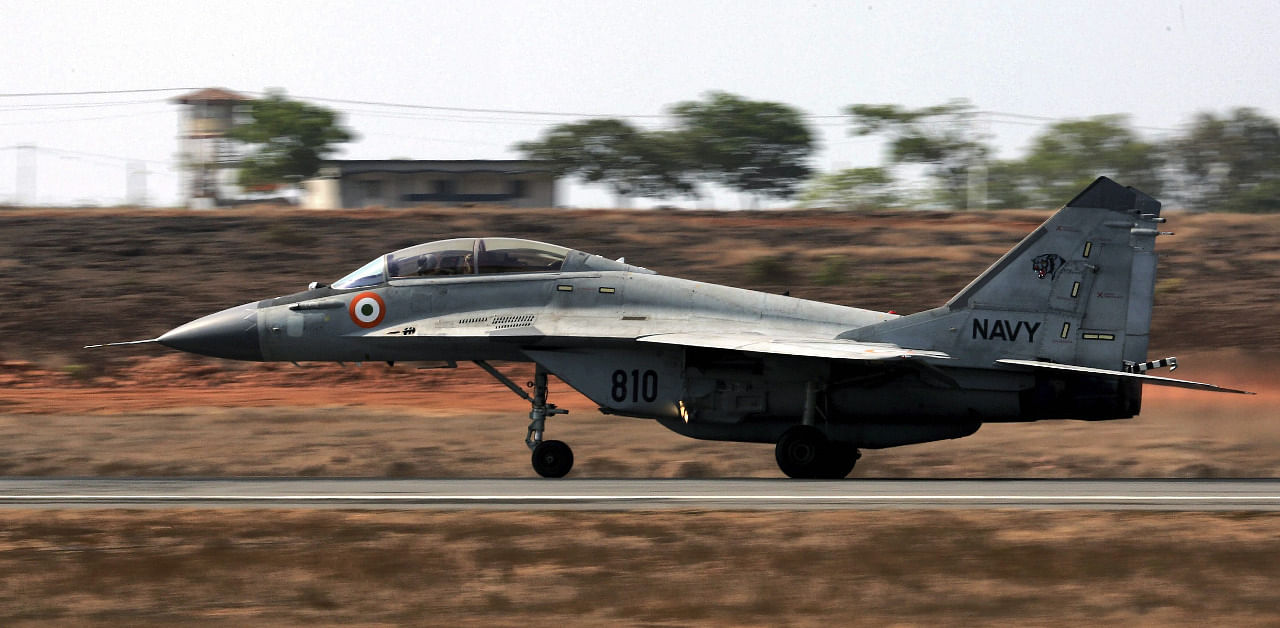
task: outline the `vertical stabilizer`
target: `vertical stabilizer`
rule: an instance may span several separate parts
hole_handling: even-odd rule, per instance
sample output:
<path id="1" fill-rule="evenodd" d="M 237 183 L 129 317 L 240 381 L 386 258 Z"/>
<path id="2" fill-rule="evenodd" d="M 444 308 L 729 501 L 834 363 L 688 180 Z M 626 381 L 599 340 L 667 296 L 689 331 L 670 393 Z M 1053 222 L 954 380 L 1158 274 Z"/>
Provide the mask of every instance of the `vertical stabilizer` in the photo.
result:
<path id="1" fill-rule="evenodd" d="M 848 332 L 844 337 L 867 341 L 891 342 L 905 347 L 945 351 L 967 365 L 988 366 L 996 360 L 1006 358 L 1049 361 L 1121 371 L 1125 361 L 1145 362 L 1150 327 L 1156 267 L 1155 241 L 1158 234 L 1160 203 L 1145 194 L 1101 176 L 940 308 Z"/>

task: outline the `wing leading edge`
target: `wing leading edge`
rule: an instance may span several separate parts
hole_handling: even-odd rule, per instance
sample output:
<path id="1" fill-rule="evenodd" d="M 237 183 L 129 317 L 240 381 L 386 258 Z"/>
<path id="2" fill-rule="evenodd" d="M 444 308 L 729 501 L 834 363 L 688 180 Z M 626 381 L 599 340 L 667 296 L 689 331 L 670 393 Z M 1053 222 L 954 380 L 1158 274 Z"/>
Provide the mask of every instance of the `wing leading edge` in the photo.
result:
<path id="1" fill-rule="evenodd" d="M 1156 385 L 1206 391 L 1242 394 L 1257 394 L 1252 392 L 1224 387 L 1205 383 L 1126 372 L 1056 363 L 1011 359 L 999 359 L 996 363 L 1026 367 L 1042 370 L 1062 371 L 1093 374 L 1134 379 Z"/>
<path id="2" fill-rule="evenodd" d="M 729 350 L 780 355 L 866 361 L 885 360 L 908 358 L 926 358 L 949 359 L 950 355 L 940 352 L 909 349 L 886 343 L 870 343 L 836 339 L 808 338 L 772 338 L 757 334 L 672 333 L 641 336 L 635 339 L 640 342 Z"/>

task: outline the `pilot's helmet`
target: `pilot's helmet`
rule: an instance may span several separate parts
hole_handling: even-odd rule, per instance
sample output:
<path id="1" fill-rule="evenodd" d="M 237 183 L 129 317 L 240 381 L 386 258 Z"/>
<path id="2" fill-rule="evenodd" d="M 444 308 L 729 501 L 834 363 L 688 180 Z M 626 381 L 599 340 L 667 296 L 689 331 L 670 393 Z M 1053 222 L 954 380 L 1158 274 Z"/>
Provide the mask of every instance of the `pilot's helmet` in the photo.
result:
<path id="1" fill-rule="evenodd" d="M 417 261 L 417 275 L 425 275 L 434 274 L 438 268 L 440 260 L 436 254 L 432 253 L 428 253 L 419 257 Z"/>

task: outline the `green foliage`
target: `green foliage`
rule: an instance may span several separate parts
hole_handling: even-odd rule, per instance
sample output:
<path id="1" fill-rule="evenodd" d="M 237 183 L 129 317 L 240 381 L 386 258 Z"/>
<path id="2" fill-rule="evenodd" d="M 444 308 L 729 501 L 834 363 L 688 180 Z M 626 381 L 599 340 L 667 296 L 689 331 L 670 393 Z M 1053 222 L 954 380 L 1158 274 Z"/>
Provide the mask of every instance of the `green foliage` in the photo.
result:
<path id="1" fill-rule="evenodd" d="M 1251 108 L 1237 108 L 1228 115 L 1197 114 L 1184 134 L 1159 144 L 1145 140 L 1131 127 L 1128 116 L 1112 114 L 1052 123 L 1036 136 L 1028 153 L 1021 159 L 989 160 L 992 151 L 976 120 L 983 114 L 963 99 L 913 110 L 894 104 L 854 104 L 846 108 L 856 136 L 883 135 L 889 142 L 884 167 L 856 168 L 820 175 L 804 186 L 803 205 L 857 209 L 929 202 L 955 208 L 968 207 L 970 179 L 985 180 L 985 208 L 1055 207 L 1063 203 L 1102 174 L 1157 197 L 1168 196 L 1195 209 L 1249 212 L 1280 212 L 1280 124 Z M 748 100 L 729 93 L 711 92 L 700 101 L 680 102 L 669 109 L 678 124 L 671 130 L 645 131 L 619 119 L 594 119 L 559 125 L 547 131 L 541 139 L 516 145 L 529 158 L 552 162 L 561 176 L 576 176 L 588 182 L 608 184 L 618 195 L 664 198 L 680 195 L 697 196 L 698 182 L 718 183 L 748 194 L 791 199 L 812 172 L 807 163 L 815 143 L 801 112 L 783 104 Z M 892 165 L 922 164 L 934 185 L 920 198 L 893 180 Z"/>
<path id="2" fill-rule="evenodd" d="M 95 370 L 92 366 L 84 364 L 68 364 L 61 367 L 62 372 L 78 382 L 87 382 L 93 379 L 96 375 Z"/>
<path id="3" fill-rule="evenodd" d="M 991 152 L 983 136 L 973 124 L 977 111 L 967 100 L 959 99 L 944 104 L 912 110 L 896 105 L 855 104 L 846 108 L 846 113 L 852 117 L 853 128 L 851 134 L 858 136 L 885 135 L 889 141 L 889 161 L 894 164 L 909 163 L 925 164 L 931 177 L 937 182 L 939 201 L 948 207 L 961 208 L 966 206 L 970 169 Z"/>
<path id="4" fill-rule="evenodd" d="M 269 242 L 285 246 L 304 247 L 313 245 L 316 240 L 315 236 L 285 222 L 278 222 L 269 226 L 263 233 L 265 239 Z"/>
<path id="5" fill-rule="evenodd" d="M 751 260 L 746 265 L 749 279 L 756 283 L 777 284 L 789 282 L 794 276 L 791 268 L 792 264 L 787 257 L 770 255 L 758 257 Z"/>
<path id="6" fill-rule="evenodd" d="M 840 285 L 848 282 L 850 265 L 849 260 L 843 256 L 833 255 L 824 257 L 814 281 L 821 286 L 831 286 Z"/>
<path id="7" fill-rule="evenodd" d="M 877 209 L 896 205 L 901 201 L 894 188 L 895 181 L 886 169 L 877 167 L 848 169 L 821 175 L 810 181 L 801 200 L 803 205 L 811 207 L 825 207 L 848 210 Z"/>
<path id="8" fill-rule="evenodd" d="M 232 127 L 227 137 L 251 145 L 251 152 L 241 161 L 239 178 L 242 185 L 254 185 L 268 183 L 290 183 L 316 175 L 322 161 L 337 148 L 333 145 L 354 139 L 354 134 L 341 126 L 338 114 L 326 108 L 288 99 L 282 90 L 270 90 L 266 96 L 251 103 L 252 121 Z"/>
<path id="9" fill-rule="evenodd" d="M 784 198 L 791 198 L 812 171 L 806 163 L 814 148 L 814 141 L 800 111 L 780 103 L 748 100 L 726 92 L 712 92 L 702 101 L 685 101 L 672 107 L 671 112 L 679 121 L 682 135 L 697 166 L 707 178 L 742 192 Z"/>
<path id="10" fill-rule="evenodd" d="M 1051 207 L 1059 205 L 1071 198 L 1100 175 L 1105 175 L 1157 197 L 1161 194 L 1164 182 L 1161 177 L 1162 157 L 1154 145 L 1141 140 L 1129 125 L 1127 115 L 1103 115 L 1081 120 L 1068 120 L 1055 123 L 1033 140 L 1031 151 L 1021 164 L 1028 206 Z"/>
<path id="11" fill-rule="evenodd" d="M 986 177 L 986 190 L 985 209 L 1002 209 L 1025 208 L 1033 206 L 1031 190 L 1032 185 L 1029 181 L 1026 163 L 1020 160 L 999 160 L 988 163 Z M 1059 199 L 1060 203 L 1068 199 Z"/>
<path id="12" fill-rule="evenodd" d="M 1232 194 L 1222 205 L 1212 208 L 1216 211 L 1230 211 L 1244 213 L 1275 213 L 1280 212 L 1280 182 L 1272 178 L 1242 186 Z"/>
<path id="13" fill-rule="evenodd" d="M 743 192 L 788 198 L 811 173 L 805 162 L 813 149 L 813 139 L 799 111 L 777 103 L 751 101 L 720 92 L 710 94 L 705 102 L 683 102 L 672 107 L 672 114 L 678 119 L 677 129 L 662 131 L 643 131 L 619 119 L 595 119 L 557 125 L 544 133 L 541 139 L 515 145 L 527 158 L 552 162 L 560 176 L 576 176 L 587 182 L 608 184 L 618 195 L 665 198 L 682 195 L 695 195 L 698 181 L 718 182 Z"/>
<path id="14" fill-rule="evenodd" d="M 1169 277 L 1157 281 L 1155 285 L 1154 291 L 1156 295 L 1172 294 L 1181 292 L 1185 286 L 1185 280 L 1180 277 Z"/>
<path id="15" fill-rule="evenodd" d="M 681 138 L 670 132 L 645 132 L 620 119 L 594 119 L 558 125 L 547 131 L 540 140 L 520 143 L 516 147 L 528 158 L 552 163 L 558 176 L 576 176 L 587 182 L 608 184 L 616 194 L 626 197 L 637 196 L 663 198 L 694 193 L 694 186 L 686 165 L 686 150 Z"/>
<path id="16" fill-rule="evenodd" d="M 1227 116 L 1219 116 L 1209 112 L 1202 112 L 1194 117 L 1187 132 L 1167 145 L 1180 187 L 1180 198 L 1194 209 L 1251 212 L 1280 211 L 1280 125 L 1252 108 L 1237 108 Z"/>

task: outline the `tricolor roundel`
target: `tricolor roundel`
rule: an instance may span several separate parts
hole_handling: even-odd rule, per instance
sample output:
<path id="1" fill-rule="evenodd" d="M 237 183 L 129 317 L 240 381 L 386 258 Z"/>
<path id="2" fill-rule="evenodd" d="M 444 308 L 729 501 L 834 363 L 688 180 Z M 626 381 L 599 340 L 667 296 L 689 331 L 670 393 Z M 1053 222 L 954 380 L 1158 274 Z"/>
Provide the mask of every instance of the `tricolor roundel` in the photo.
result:
<path id="1" fill-rule="evenodd" d="M 355 324 L 363 328 L 373 328 L 383 321 L 386 311 L 385 302 L 376 294 L 372 292 L 364 292 L 359 294 L 350 302 L 349 313 L 352 320 Z"/>

